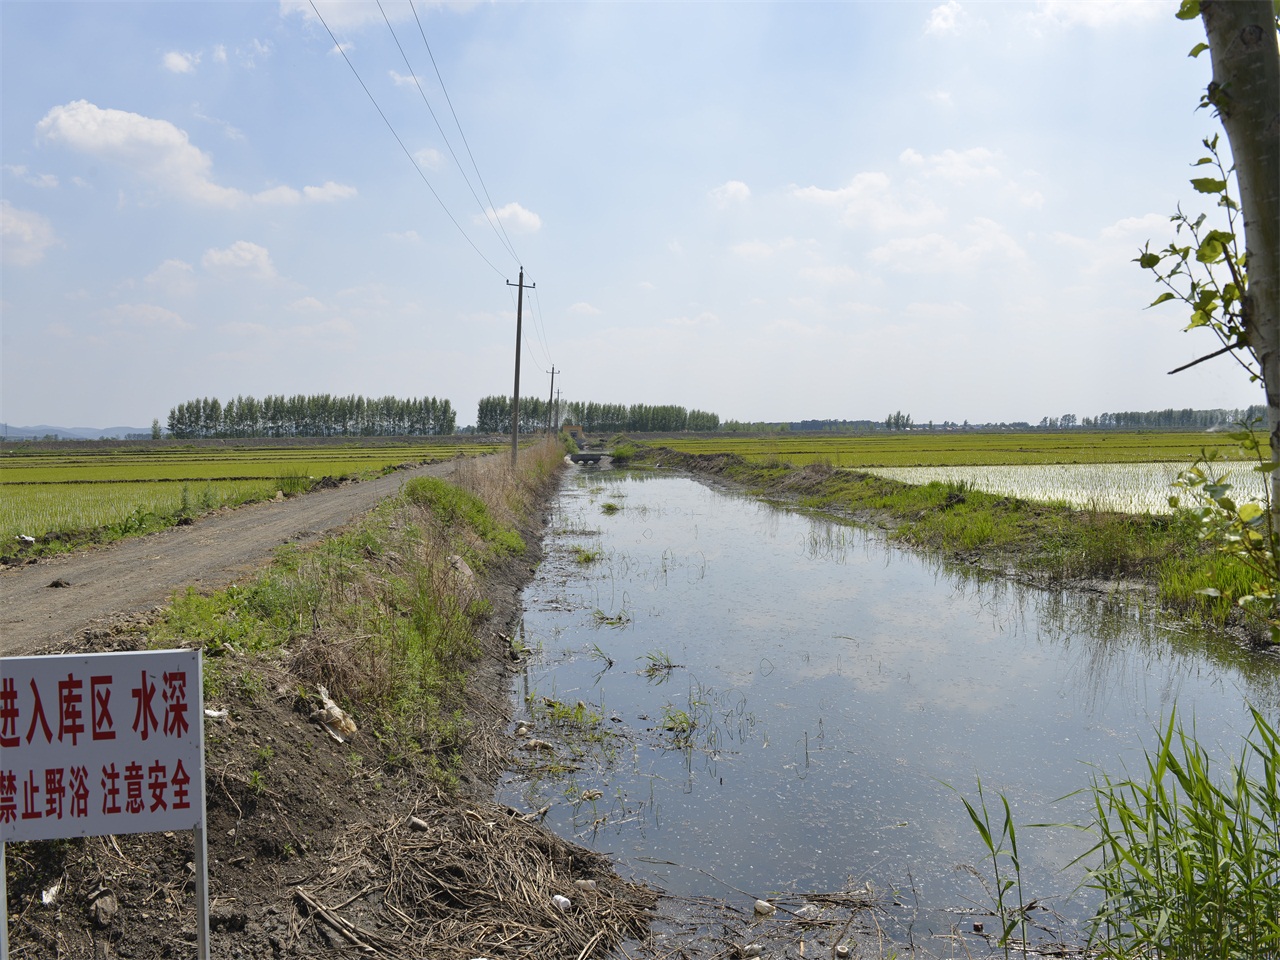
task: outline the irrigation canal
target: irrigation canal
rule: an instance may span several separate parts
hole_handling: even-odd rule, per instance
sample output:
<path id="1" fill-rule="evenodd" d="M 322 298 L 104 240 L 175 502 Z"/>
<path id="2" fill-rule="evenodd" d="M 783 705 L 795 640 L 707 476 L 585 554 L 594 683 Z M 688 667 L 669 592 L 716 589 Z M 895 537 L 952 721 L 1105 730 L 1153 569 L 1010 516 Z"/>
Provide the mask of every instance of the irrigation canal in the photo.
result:
<path id="1" fill-rule="evenodd" d="M 1095 769 L 1116 776 L 1143 768 L 1143 751 L 1173 707 L 1220 756 L 1236 755 L 1248 726 L 1247 700 L 1273 713 L 1280 702 L 1280 661 L 1152 617 L 1132 603 L 1096 594 L 1035 590 L 947 566 L 886 544 L 880 536 L 724 493 L 684 477 L 579 468 L 563 484 L 543 566 L 526 592 L 522 642 L 532 650 L 515 693 L 535 736 L 557 743 L 556 761 L 539 754 L 539 774 L 509 778 L 499 798 L 523 810 L 551 804 L 547 822 L 556 831 L 614 855 L 623 871 L 675 893 L 751 901 L 741 895 L 842 890 L 870 882 L 904 904 L 888 923 L 917 937 L 970 925 L 991 903 L 966 864 L 984 871 L 984 849 L 958 794 L 974 799 L 979 776 L 990 803 L 1005 794 L 1018 824 L 1088 822 L 1088 796 L 1062 798 L 1087 785 Z M 1048 897 L 1070 927 L 1088 913 L 1088 893 L 1073 895 L 1082 872 L 1065 866 L 1090 845 L 1088 836 L 1066 828 L 1019 829 L 1027 896 Z"/>

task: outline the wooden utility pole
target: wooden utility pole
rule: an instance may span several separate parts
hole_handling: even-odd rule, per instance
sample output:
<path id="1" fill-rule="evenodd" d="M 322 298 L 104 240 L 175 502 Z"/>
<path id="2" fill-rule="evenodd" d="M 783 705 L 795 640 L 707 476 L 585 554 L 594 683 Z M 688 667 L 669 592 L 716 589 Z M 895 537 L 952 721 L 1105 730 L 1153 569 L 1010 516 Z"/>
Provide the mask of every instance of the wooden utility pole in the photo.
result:
<path id="1" fill-rule="evenodd" d="M 555 393 L 554 383 L 556 371 L 554 366 L 550 372 L 551 376 L 551 389 L 548 402 L 547 425 L 547 430 L 548 434 L 552 434 L 553 420 L 553 401 Z"/>
<path id="2" fill-rule="evenodd" d="M 518 286 L 516 339 L 515 346 L 514 383 L 512 409 L 512 467 L 516 467 L 518 454 L 519 402 L 520 380 L 520 369 L 522 334 L 522 312 L 523 290 L 525 286 L 523 280 L 523 267 L 519 272 L 519 283 L 514 285 L 507 281 L 507 286 Z M 530 284 L 530 289 L 536 288 L 536 284 Z"/>

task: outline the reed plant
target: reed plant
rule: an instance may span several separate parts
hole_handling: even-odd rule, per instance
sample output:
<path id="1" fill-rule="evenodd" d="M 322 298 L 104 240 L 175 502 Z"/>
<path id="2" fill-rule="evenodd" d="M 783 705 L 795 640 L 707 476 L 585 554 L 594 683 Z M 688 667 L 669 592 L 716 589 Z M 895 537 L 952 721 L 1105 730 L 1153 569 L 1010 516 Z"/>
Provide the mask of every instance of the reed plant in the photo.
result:
<path id="1" fill-rule="evenodd" d="M 1185 960 L 1269 960 L 1280 956 L 1280 743 L 1276 729 L 1259 710 L 1251 707 L 1252 727 L 1237 758 L 1221 776 L 1215 776 L 1207 750 L 1171 715 L 1155 748 L 1146 753 L 1146 769 L 1138 776 L 1115 781 L 1100 772 L 1091 785 L 1099 840 L 1086 856 L 1101 859 L 1089 873 L 1088 885 L 1102 896 L 1092 926 L 1092 941 L 1102 957 Z"/>

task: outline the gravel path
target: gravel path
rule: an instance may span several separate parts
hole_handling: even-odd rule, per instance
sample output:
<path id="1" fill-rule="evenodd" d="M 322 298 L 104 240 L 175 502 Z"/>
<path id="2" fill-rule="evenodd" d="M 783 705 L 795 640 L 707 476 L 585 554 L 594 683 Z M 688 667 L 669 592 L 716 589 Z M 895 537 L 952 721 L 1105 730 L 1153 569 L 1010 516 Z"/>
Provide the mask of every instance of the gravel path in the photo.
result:
<path id="1" fill-rule="evenodd" d="M 192 585 L 206 592 L 222 588 L 265 565 L 280 544 L 311 544 L 368 512 L 381 500 L 398 492 L 405 480 L 422 475 L 447 476 L 454 470 L 456 460 L 396 472 L 376 479 L 318 491 L 281 502 L 265 502 L 219 512 L 189 525 L 21 566 L 0 569 L 0 655 L 17 656 L 58 647 L 88 631 L 165 604 L 174 591 Z"/>

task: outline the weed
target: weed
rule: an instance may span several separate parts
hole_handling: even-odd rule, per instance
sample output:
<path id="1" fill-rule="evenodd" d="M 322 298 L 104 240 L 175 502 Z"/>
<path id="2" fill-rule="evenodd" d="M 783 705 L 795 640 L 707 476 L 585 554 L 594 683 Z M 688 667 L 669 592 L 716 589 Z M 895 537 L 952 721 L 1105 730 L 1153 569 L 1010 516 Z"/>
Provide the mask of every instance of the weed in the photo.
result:
<path id="1" fill-rule="evenodd" d="M 604 555 L 600 549 L 590 549 L 580 546 L 574 546 L 573 553 L 575 562 L 582 565 L 588 565 L 597 562 Z"/>
<path id="2" fill-rule="evenodd" d="M 680 666 L 672 661 L 671 656 L 664 651 L 657 650 L 646 653 L 642 659 L 647 663 L 640 671 L 643 676 L 650 679 L 668 679 L 672 670 Z"/>
<path id="3" fill-rule="evenodd" d="M 598 608 L 593 611 L 592 617 L 597 626 L 623 627 L 632 621 L 632 617 L 625 610 L 621 610 L 614 614 L 608 614 Z"/>
<path id="4" fill-rule="evenodd" d="M 998 833 L 993 828 L 981 781 L 977 780 L 978 804 L 976 808 L 966 797 L 961 797 L 967 812 L 987 851 L 994 879 L 994 888 L 988 888 L 1001 929 L 997 943 L 1004 951 L 1006 957 L 1010 956 L 1011 938 L 1015 931 L 1019 932 L 1025 958 L 1026 948 L 1027 907 L 1023 897 L 1021 867 L 1016 830 L 1007 798 L 1000 794 L 1003 814 Z"/>
<path id="5" fill-rule="evenodd" d="M 623 508 L 615 502 L 611 501 L 606 501 L 601 508 L 602 512 L 607 515 L 613 515 L 620 511 Z"/>

